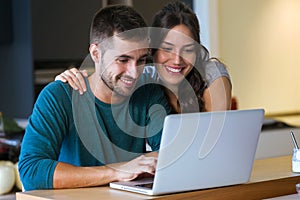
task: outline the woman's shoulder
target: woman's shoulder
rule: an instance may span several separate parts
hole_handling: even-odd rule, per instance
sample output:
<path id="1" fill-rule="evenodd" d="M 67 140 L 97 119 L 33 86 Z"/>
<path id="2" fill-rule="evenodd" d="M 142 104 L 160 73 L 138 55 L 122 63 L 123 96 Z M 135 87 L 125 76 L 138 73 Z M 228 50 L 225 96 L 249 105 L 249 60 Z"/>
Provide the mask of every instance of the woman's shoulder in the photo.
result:
<path id="1" fill-rule="evenodd" d="M 217 59 L 213 58 L 210 58 L 204 62 L 205 78 L 207 82 L 208 86 L 209 85 L 215 80 L 218 78 L 223 77 L 227 77 L 231 81 L 230 76 L 228 71 L 226 65 Z"/>
<path id="2" fill-rule="evenodd" d="M 209 52 L 202 44 L 201 47 L 201 51 L 200 51 L 202 62 L 203 60 L 204 73 L 204 77 L 208 85 L 209 85 L 215 80 L 223 76 L 224 77 L 226 77 L 231 81 L 229 73 L 225 64 L 218 59 L 213 57 L 210 57 Z"/>

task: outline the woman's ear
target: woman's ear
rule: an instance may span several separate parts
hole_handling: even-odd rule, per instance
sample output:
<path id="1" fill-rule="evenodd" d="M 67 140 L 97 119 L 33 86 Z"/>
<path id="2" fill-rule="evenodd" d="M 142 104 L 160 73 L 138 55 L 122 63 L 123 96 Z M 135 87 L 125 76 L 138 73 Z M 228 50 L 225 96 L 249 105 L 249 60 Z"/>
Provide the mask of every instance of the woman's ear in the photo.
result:
<path id="1" fill-rule="evenodd" d="M 99 62 L 101 58 L 100 58 L 101 56 L 100 49 L 99 49 L 97 44 L 90 44 L 89 51 L 92 58 L 95 63 L 99 63 Z"/>

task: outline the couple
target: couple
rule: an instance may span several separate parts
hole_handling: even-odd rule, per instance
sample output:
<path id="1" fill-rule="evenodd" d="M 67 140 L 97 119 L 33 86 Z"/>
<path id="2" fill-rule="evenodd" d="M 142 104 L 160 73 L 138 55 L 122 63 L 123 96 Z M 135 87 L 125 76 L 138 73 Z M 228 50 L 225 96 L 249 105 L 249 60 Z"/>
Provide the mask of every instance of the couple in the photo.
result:
<path id="1" fill-rule="evenodd" d="M 155 171 L 157 153 L 159 149 L 163 119 L 167 114 L 184 111 L 197 103 L 198 109 L 193 111 L 208 110 L 204 106 L 206 86 L 199 72 L 192 63 L 202 62 L 195 54 L 201 51 L 193 41 L 199 42 L 199 32 L 193 30 L 198 21 L 190 27 L 183 21 L 179 21 L 167 27 L 181 32 L 186 36 L 184 40 L 172 37 L 172 31 L 163 31 L 155 36 L 161 38 L 162 43 L 156 51 L 152 51 L 154 62 L 162 64 L 157 67 L 160 76 L 155 75 L 161 83 L 154 81 L 149 81 L 149 74 L 142 74 L 144 66 L 149 56 L 148 29 L 144 19 L 130 7 L 120 5 L 103 8 L 94 16 L 91 28 L 89 52 L 95 65 L 95 72 L 84 81 L 87 91 L 82 96 L 72 90 L 68 84 L 58 81 L 52 82 L 42 91 L 34 107 L 22 144 L 19 165 L 20 176 L 25 190 L 56 188 L 69 188 L 95 186 L 106 184 L 115 181 L 128 181 L 144 175 L 153 175 Z M 178 1 L 165 6 L 157 15 L 154 26 L 163 28 L 169 21 L 174 15 L 185 20 L 196 20 L 195 14 Z M 186 88 L 174 87 L 182 82 L 190 86 L 194 93 L 194 101 L 185 101 L 184 97 L 189 100 L 188 96 L 184 96 L 184 92 L 192 92 Z M 146 142 L 150 145 L 154 152 L 146 153 Z M 179 100 L 175 102 L 173 98 L 177 96 Z M 222 81 L 229 81 L 222 77 Z M 162 76 L 165 72 L 168 76 Z"/>

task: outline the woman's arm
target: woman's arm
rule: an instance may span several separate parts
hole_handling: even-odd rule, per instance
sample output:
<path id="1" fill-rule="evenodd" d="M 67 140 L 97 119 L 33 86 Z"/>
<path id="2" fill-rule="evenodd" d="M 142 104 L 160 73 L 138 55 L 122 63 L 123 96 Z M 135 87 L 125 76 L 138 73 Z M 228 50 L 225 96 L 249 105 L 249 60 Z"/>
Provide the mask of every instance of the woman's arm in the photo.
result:
<path id="1" fill-rule="evenodd" d="M 209 112 L 210 111 L 231 110 L 232 86 L 230 76 L 228 72 L 227 68 L 224 63 L 219 60 L 215 58 L 210 58 L 208 50 L 203 46 L 201 53 L 202 59 L 204 62 L 204 73 L 205 71 L 204 77 L 208 86 L 204 92 L 203 97 L 205 104 L 205 110 Z"/>
<path id="2" fill-rule="evenodd" d="M 231 106 L 231 89 L 232 91 L 231 83 L 227 77 L 223 76 L 221 76 L 212 82 L 204 92 L 203 96 L 205 104 L 205 110 L 209 112 L 210 111 L 230 110 Z"/>

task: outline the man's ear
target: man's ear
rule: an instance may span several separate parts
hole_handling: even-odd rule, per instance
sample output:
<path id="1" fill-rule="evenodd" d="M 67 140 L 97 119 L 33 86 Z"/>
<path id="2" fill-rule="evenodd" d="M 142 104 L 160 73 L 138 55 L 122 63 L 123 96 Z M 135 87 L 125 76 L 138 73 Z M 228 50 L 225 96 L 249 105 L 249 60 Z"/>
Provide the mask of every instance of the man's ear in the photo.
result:
<path id="1" fill-rule="evenodd" d="M 92 58 L 95 63 L 99 63 L 101 55 L 100 50 L 97 45 L 98 44 L 90 44 L 89 51 Z"/>

